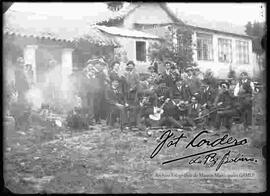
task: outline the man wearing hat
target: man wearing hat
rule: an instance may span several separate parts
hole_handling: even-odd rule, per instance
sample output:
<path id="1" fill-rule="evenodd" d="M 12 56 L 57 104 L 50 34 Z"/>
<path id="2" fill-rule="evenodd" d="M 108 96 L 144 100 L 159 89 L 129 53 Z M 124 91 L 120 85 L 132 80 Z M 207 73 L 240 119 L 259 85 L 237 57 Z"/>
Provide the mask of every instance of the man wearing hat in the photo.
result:
<path id="1" fill-rule="evenodd" d="M 158 81 L 159 78 L 157 73 L 155 71 L 155 67 L 152 65 L 151 64 L 148 68 L 150 75 L 148 79 L 147 80 L 149 84 L 154 86 Z"/>
<path id="2" fill-rule="evenodd" d="M 200 89 L 201 83 L 199 79 L 195 74 L 194 76 L 194 68 L 190 67 L 189 66 L 186 70 L 188 75 L 187 80 L 189 86 L 192 94 L 198 93 Z"/>
<path id="3" fill-rule="evenodd" d="M 207 80 L 206 79 L 203 86 L 202 84 L 202 88 L 200 94 L 200 104 L 205 107 L 206 110 L 211 110 L 213 108 L 213 104 L 216 96 L 217 96 L 217 89 L 215 88 L 213 88 L 211 81 Z M 209 118 L 207 118 L 206 125 L 213 128 L 215 120 L 215 115 L 214 113 L 210 113 L 209 116 Z"/>
<path id="4" fill-rule="evenodd" d="M 126 65 L 126 70 L 124 73 L 124 88 L 125 100 L 128 102 L 126 103 L 132 107 L 129 107 L 134 109 L 132 110 L 130 110 L 129 115 L 128 121 L 131 123 L 135 123 L 137 125 L 139 120 L 138 109 L 139 111 L 138 104 L 138 92 L 140 77 L 139 79 L 139 74 L 136 72 L 135 67 L 135 63 L 132 61 L 128 61 Z"/>
<path id="5" fill-rule="evenodd" d="M 97 69 L 96 76 L 97 81 L 98 85 L 97 92 L 96 90 L 94 101 L 94 114 L 96 123 L 100 123 L 101 118 L 104 118 L 105 120 L 105 106 L 104 108 L 105 102 L 105 84 L 108 77 L 106 70 L 107 66 L 107 64 L 104 60 L 103 58 L 97 58 L 92 61 L 93 66 Z"/>
<path id="6" fill-rule="evenodd" d="M 171 98 L 173 95 L 173 89 L 175 85 L 175 82 L 172 76 L 172 63 L 170 61 L 166 61 L 165 64 L 165 71 L 161 74 L 161 78 L 159 82 L 160 83 L 165 83 L 167 88 L 168 88 L 168 92 L 169 92 Z"/>
<path id="7" fill-rule="evenodd" d="M 180 79 L 180 73 L 175 64 L 172 64 L 171 69 L 171 75 L 174 82 L 174 83 Z"/>
<path id="8" fill-rule="evenodd" d="M 108 107 L 107 120 L 107 124 L 113 126 L 117 121 L 117 119 L 118 117 L 122 126 L 126 121 L 125 118 L 126 118 L 125 101 L 124 95 L 121 87 L 120 84 L 119 80 L 113 80 L 110 85 L 106 87 L 105 93 L 106 107 Z"/>
<path id="9" fill-rule="evenodd" d="M 234 115 L 236 111 L 235 111 L 233 99 L 230 93 L 229 94 L 229 89 L 230 85 L 228 81 L 224 81 L 220 83 L 219 88 L 220 86 L 219 91 L 217 96 L 215 99 L 214 103 L 214 107 L 218 108 L 216 115 L 215 122 L 215 128 L 218 130 L 220 128 L 222 120 L 224 122 L 223 126 L 224 125 L 226 129 L 230 131 L 232 123 L 232 119 L 233 113 Z"/>
<path id="10" fill-rule="evenodd" d="M 241 115 L 241 120 L 244 125 L 245 128 L 249 128 L 247 127 L 250 126 L 252 122 L 252 99 L 255 87 L 254 83 L 252 82 L 248 76 L 247 71 L 246 73 L 245 71 L 240 74 L 240 79 L 238 83 L 236 85 L 234 92 L 234 96 L 238 97 L 241 105 L 240 107 Z"/>
<path id="11" fill-rule="evenodd" d="M 135 69 L 135 63 L 132 61 L 128 61 L 128 63 L 126 65 L 126 71 L 124 72 L 124 76 L 126 84 L 126 95 L 125 95 L 129 101 L 133 102 L 137 100 L 137 96 L 136 98 L 138 88 L 139 86 L 139 76 Z"/>

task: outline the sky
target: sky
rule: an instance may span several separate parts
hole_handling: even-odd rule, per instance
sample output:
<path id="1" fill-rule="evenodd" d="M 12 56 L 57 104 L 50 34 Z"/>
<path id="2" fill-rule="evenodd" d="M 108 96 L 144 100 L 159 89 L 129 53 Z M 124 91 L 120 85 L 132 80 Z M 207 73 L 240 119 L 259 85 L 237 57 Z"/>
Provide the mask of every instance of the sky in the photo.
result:
<path id="1" fill-rule="evenodd" d="M 183 12 L 187 14 L 202 15 L 206 20 L 224 21 L 229 22 L 236 25 L 245 25 L 249 21 L 256 21 L 261 22 L 266 21 L 266 11 L 265 4 L 261 3 L 167 3 L 168 7 L 173 11 Z M 105 3 L 15 3 L 9 8 L 12 10 L 24 11 L 52 15 L 58 15 L 63 16 L 66 18 L 79 18 L 84 15 L 95 16 L 99 13 L 104 11 L 108 8 Z M 125 2 L 125 6 L 129 5 Z"/>

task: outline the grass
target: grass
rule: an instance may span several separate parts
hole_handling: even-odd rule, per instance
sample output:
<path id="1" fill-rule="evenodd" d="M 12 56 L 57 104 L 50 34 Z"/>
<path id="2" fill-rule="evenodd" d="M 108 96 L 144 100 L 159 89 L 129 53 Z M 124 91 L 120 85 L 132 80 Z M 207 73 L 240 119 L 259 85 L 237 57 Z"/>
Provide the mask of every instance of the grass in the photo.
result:
<path id="1" fill-rule="evenodd" d="M 260 149 L 265 138 L 265 130 L 260 127 L 255 127 L 253 131 L 246 132 L 235 126 L 232 131 L 231 135 L 238 138 L 247 137 L 251 141 L 250 145 L 232 149 L 247 154 L 260 160 L 258 164 L 250 163 L 245 163 L 227 164 L 222 167 L 223 170 L 236 169 L 244 169 L 258 173 L 259 179 L 246 180 L 240 179 L 179 179 L 175 180 L 161 179 L 153 179 L 153 172 L 158 169 L 176 169 L 181 170 L 186 169 L 190 171 L 197 169 L 201 171 L 215 170 L 212 168 L 206 168 L 202 165 L 194 166 L 189 165 L 187 160 L 166 165 L 161 164 L 163 161 L 199 151 L 190 149 L 182 150 L 189 140 L 186 139 L 182 141 L 175 147 L 161 151 L 159 155 L 153 159 L 150 159 L 150 155 L 157 145 L 156 137 L 160 137 L 161 133 L 155 130 L 152 136 L 136 131 L 130 131 L 122 132 L 117 129 L 111 129 L 103 125 L 96 125 L 93 130 L 77 131 L 61 128 L 52 127 L 47 122 L 39 123 L 32 122 L 29 129 L 23 130 L 24 134 L 17 132 L 11 134 L 7 134 L 4 151 L 4 174 L 5 186 L 11 191 L 15 193 L 165 193 L 169 192 L 173 193 L 202 192 L 261 192 L 264 188 L 263 184 L 265 181 L 264 169 L 265 161 L 260 152 Z"/>

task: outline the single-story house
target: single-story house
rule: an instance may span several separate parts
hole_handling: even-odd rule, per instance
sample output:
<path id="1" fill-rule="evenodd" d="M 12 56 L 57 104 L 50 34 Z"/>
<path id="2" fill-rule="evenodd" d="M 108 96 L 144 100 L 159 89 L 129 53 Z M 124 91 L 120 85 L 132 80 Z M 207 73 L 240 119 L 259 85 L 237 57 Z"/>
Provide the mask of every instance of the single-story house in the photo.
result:
<path id="1" fill-rule="evenodd" d="M 57 65 L 61 65 L 61 73 L 59 73 L 59 77 L 64 77 L 72 73 L 73 67 L 80 67 L 84 66 L 88 59 L 95 55 L 100 55 L 108 57 L 108 59 L 113 58 L 115 48 L 119 46 L 115 38 L 105 34 L 96 28 L 92 28 L 83 21 L 79 20 L 65 20 L 60 16 L 58 17 L 32 13 L 8 10 L 4 15 L 4 26 L 3 33 L 4 53 L 5 71 L 10 72 L 7 74 L 9 81 L 12 77 L 10 70 L 15 70 L 11 67 L 16 63 L 16 59 L 21 56 L 24 57 L 26 64 L 31 64 L 33 68 L 35 82 L 40 83 L 45 82 L 44 74 L 48 68 L 48 62 L 53 59 L 57 62 Z"/>
<path id="2" fill-rule="evenodd" d="M 252 76 L 254 76 L 258 70 L 256 59 L 254 54 L 252 51 L 252 37 L 246 35 L 244 31 L 240 32 L 235 30 L 226 24 L 221 28 L 214 25 L 210 26 L 202 25 L 193 21 L 186 21 L 182 18 L 178 17 L 169 9 L 165 3 L 132 3 L 127 7 L 113 15 L 111 14 L 106 18 L 104 15 L 99 21 L 95 21 L 96 24 L 102 26 L 98 28 L 103 30 L 105 32 L 115 32 L 117 28 L 123 32 L 133 30 L 142 31 L 149 34 L 152 34 L 152 38 L 157 39 L 154 35 L 162 39 L 164 36 L 167 28 L 180 28 L 184 26 L 188 27 L 192 30 L 193 34 L 192 38 L 194 47 L 193 52 L 193 60 L 197 63 L 199 68 L 203 71 L 210 69 L 214 72 L 215 75 L 221 78 L 226 78 L 229 71 L 231 69 L 235 70 L 237 74 L 245 70 Z M 146 69 L 141 69 L 143 66 L 151 63 L 147 57 L 147 53 L 150 40 L 145 39 L 143 40 L 131 39 L 129 38 L 122 42 L 129 57 L 129 60 L 133 60 L 137 63 L 139 71 L 143 71 Z M 146 56 L 146 58 L 141 58 L 142 56 Z"/>
<path id="3" fill-rule="evenodd" d="M 150 59 L 148 58 L 146 49 L 148 48 L 149 44 L 156 42 L 162 41 L 163 40 L 159 37 L 155 35 L 141 31 L 140 31 L 133 29 L 129 29 L 118 27 L 111 27 L 95 25 L 97 26 L 94 26 L 102 32 L 106 34 L 114 37 L 119 44 L 121 46 L 115 49 L 115 54 L 116 56 L 120 56 L 121 62 L 123 63 L 120 69 L 122 70 L 125 68 L 125 64 L 128 60 L 132 60 L 136 62 L 136 66 L 137 70 L 141 73 L 143 73 L 147 72 L 147 67 L 148 69 Z"/>

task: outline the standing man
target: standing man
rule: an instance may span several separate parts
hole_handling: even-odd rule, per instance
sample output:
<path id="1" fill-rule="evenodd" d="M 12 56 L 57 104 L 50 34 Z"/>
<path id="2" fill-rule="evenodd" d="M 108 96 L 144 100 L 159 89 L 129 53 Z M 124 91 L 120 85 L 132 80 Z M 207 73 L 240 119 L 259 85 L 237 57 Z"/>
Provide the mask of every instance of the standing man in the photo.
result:
<path id="1" fill-rule="evenodd" d="M 105 102 L 105 90 L 107 79 L 108 75 L 107 77 L 106 67 L 107 65 L 103 58 L 97 58 L 99 59 L 94 59 L 87 62 L 90 63 L 97 69 L 97 72 L 95 74 L 98 85 L 97 87 L 97 91 L 95 92 L 94 101 L 94 110 L 95 122 L 99 124 L 100 124 L 100 120 L 105 117 L 105 110 L 104 106 Z"/>
<path id="2" fill-rule="evenodd" d="M 29 91 L 29 85 L 26 74 L 24 69 L 25 65 L 25 63 L 23 57 L 19 57 L 17 60 L 16 68 L 15 73 L 15 88 L 18 93 L 18 102 L 21 103 L 25 103 L 26 101 L 25 95 L 27 91 L 28 89 Z"/>
<path id="3" fill-rule="evenodd" d="M 175 86 L 175 82 L 173 77 L 172 76 L 172 63 L 168 61 L 166 61 L 165 64 L 165 69 L 166 67 L 165 71 L 161 74 L 161 81 L 160 79 L 159 83 L 165 83 L 167 88 L 168 88 L 168 92 L 171 99 L 173 95 L 173 89 Z"/>
<path id="4" fill-rule="evenodd" d="M 113 61 L 110 66 L 109 69 L 109 71 L 108 72 L 110 81 L 116 80 L 120 81 L 121 79 L 120 74 L 119 76 L 120 62 L 118 61 Z"/>
<path id="5" fill-rule="evenodd" d="M 187 78 L 188 84 L 190 88 L 192 94 L 198 93 L 200 90 L 201 83 L 199 78 L 197 78 L 197 77 L 194 73 L 194 72 L 193 68 L 189 67 L 186 70 L 188 75 Z"/>
<path id="6" fill-rule="evenodd" d="M 33 79 L 34 75 L 32 68 L 32 65 L 30 64 L 26 64 L 25 67 L 25 72 L 27 80 L 29 85 L 32 86 L 34 83 L 34 77 Z"/>
<path id="7" fill-rule="evenodd" d="M 139 122 L 139 117 L 138 112 L 139 114 L 138 99 L 138 94 L 137 96 L 139 85 L 139 74 L 136 72 L 135 67 L 135 63 L 132 61 L 128 61 L 126 66 L 126 70 L 124 74 L 125 82 L 125 86 L 124 90 L 125 95 L 125 99 L 127 102 L 127 104 L 131 110 L 128 113 L 128 123 L 135 122 L 136 126 Z M 132 116 L 132 121 L 131 119 Z M 134 121 L 133 119 L 134 117 Z"/>
<path id="8" fill-rule="evenodd" d="M 233 99 L 230 93 L 229 92 L 229 83 L 225 81 L 220 83 L 220 87 L 219 92 L 214 102 L 214 106 L 218 108 L 219 108 L 216 114 L 215 125 L 215 129 L 219 129 L 221 125 L 222 121 L 223 121 L 225 128 L 229 131 L 230 131 L 232 124 L 232 117 L 235 112 L 234 104 Z"/>
<path id="9" fill-rule="evenodd" d="M 134 104 L 137 100 L 137 93 L 139 85 L 139 76 L 135 69 L 135 63 L 133 61 L 129 61 L 126 66 L 126 72 L 125 70 L 124 76 L 126 84 L 126 95 L 128 103 Z"/>
<path id="10" fill-rule="evenodd" d="M 179 99 L 183 101 L 188 102 L 190 100 L 191 96 L 192 95 L 188 85 L 186 84 L 184 80 L 179 79 L 176 83 L 176 88 L 174 90 L 174 96 L 173 96 L 175 99 Z"/>
<path id="11" fill-rule="evenodd" d="M 241 104 L 240 108 L 241 114 L 241 120 L 244 125 L 245 129 L 247 129 L 252 123 L 252 100 L 255 87 L 253 82 L 252 82 L 248 76 L 247 72 L 242 72 L 240 75 L 240 79 L 238 83 L 236 85 L 234 92 L 234 96 L 238 97 Z"/>
<path id="12" fill-rule="evenodd" d="M 141 90 L 140 94 L 146 95 L 149 96 L 152 101 L 153 101 L 155 107 L 156 106 L 157 106 L 158 97 L 156 91 L 158 87 L 157 88 L 157 83 L 159 79 L 159 77 L 157 73 L 155 73 L 155 69 L 154 66 L 149 66 L 148 69 L 150 73 L 150 76 L 146 79 L 146 83 L 147 85 L 146 89 L 141 89 L 140 92 Z"/>

